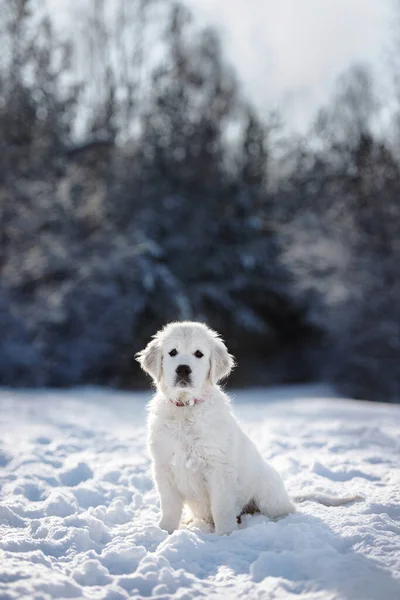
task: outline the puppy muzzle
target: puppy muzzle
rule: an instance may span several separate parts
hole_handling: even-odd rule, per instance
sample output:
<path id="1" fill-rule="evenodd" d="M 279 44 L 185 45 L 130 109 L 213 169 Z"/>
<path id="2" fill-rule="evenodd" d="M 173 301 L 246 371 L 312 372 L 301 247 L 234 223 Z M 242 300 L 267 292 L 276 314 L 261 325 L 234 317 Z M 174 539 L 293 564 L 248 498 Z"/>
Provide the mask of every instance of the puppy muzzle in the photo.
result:
<path id="1" fill-rule="evenodd" d="M 192 370 L 189 365 L 181 364 L 176 368 L 175 385 L 177 387 L 191 387 L 191 376 Z"/>

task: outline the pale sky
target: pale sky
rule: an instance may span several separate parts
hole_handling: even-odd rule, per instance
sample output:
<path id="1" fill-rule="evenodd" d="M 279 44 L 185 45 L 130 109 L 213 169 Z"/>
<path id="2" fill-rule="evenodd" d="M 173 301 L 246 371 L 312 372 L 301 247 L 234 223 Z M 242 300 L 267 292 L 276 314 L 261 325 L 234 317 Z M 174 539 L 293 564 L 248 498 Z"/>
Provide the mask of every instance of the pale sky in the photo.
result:
<path id="1" fill-rule="evenodd" d="M 193 8 L 203 21 L 216 23 L 222 32 L 224 44 L 228 58 L 236 67 L 237 71 L 253 101 L 263 111 L 272 106 L 280 108 L 293 128 L 303 129 L 317 108 L 329 98 L 337 76 L 354 62 L 369 62 L 378 71 L 384 68 L 391 41 L 394 17 L 393 0 L 187 0 L 187 4 Z"/>
<path id="2" fill-rule="evenodd" d="M 354 62 L 369 62 L 378 71 L 384 69 L 394 29 L 394 0 L 185 0 L 198 18 L 199 23 L 216 25 L 221 31 L 226 56 L 235 68 L 253 102 L 262 112 L 267 113 L 270 109 L 279 108 L 292 129 L 304 130 L 315 110 L 329 98 L 337 76 Z M 82 5 L 82 0 L 46 0 L 48 7 L 59 16 L 67 9 Z"/>

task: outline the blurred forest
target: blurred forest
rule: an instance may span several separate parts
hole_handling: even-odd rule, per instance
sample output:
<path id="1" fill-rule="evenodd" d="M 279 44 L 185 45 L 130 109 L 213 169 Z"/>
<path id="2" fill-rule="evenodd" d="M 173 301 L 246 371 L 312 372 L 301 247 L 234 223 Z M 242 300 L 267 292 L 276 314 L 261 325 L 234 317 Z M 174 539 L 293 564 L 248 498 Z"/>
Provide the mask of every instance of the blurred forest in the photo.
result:
<path id="1" fill-rule="evenodd" d="M 377 125 L 389 111 L 367 66 L 355 65 L 339 79 L 334 97 L 319 113 L 306 136 L 288 135 L 276 112 L 262 119 L 244 95 L 230 66 L 225 62 L 217 32 L 199 28 L 185 6 L 158 0 L 113 1 L 94 0 L 68 38 L 59 34 L 49 16 L 32 0 L 0 0 L 1 21 L 0 94 L 0 384 L 8 386 L 62 386 L 90 384 L 136 387 L 145 382 L 133 358 L 160 326 L 173 319 L 202 319 L 221 332 L 239 363 L 231 384 L 250 385 L 328 379 L 349 396 L 386 401 L 400 400 L 400 84 L 385 136 Z"/>

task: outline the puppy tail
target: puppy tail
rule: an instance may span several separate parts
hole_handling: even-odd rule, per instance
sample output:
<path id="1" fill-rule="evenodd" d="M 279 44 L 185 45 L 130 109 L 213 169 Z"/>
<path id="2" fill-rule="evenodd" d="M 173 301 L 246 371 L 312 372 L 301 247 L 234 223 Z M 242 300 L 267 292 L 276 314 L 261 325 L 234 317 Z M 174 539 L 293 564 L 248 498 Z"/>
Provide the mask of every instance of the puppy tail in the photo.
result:
<path id="1" fill-rule="evenodd" d="M 358 495 L 343 497 L 338 497 L 321 494 L 308 493 L 293 498 L 295 503 L 301 503 L 309 501 L 318 503 L 328 507 L 336 507 L 348 504 L 353 502 L 366 500 L 362 496 Z"/>

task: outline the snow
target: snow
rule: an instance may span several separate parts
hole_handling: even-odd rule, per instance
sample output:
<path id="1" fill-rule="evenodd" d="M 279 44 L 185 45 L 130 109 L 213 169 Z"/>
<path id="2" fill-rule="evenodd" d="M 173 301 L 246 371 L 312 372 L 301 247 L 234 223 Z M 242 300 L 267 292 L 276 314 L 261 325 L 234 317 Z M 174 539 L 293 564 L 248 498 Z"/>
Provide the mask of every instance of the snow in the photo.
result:
<path id="1" fill-rule="evenodd" d="M 400 407 L 347 400 L 336 397 L 327 387 L 297 387 L 239 391 L 232 394 L 238 417 L 267 460 L 281 471 L 291 494 L 362 495 L 366 500 L 345 506 L 330 508 L 311 502 L 300 503 L 298 513 L 275 522 L 258 515 L 243 517 L 241 527 L 230 536 L 218 537 L 202 523 L 193 523 L 169 536 L 157 526 L 159 515 L 158 499 L 153 488 L 146 447 L 145 408 L 148 394 L 115 392 L 86 388 L 67 392 L 39 391 L 30 392 L 0 391 L 0 599 L 41 598 L 81 598 L 117 600 L 128 598 L 209 598 L 398 600 L 400 593 Z"/>

